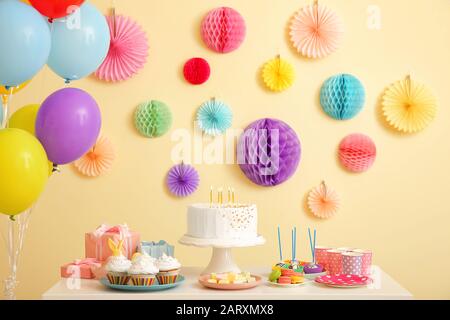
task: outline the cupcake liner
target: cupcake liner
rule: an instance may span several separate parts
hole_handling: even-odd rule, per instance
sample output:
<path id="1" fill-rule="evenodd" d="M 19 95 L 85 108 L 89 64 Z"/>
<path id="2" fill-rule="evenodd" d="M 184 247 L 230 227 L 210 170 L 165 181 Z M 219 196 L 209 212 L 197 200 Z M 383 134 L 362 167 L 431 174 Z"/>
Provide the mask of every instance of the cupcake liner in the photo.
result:
<path id="1" fill-rule="evenodd" d="M 174 271 L 170 272 L 161 272 L 156 275 L 158 276 L 156 276 L 160 285 L 167 284 L 171 284 L 175 283 L 178 277 L 178 271 L 174 272 Z"/>
<path id="2" fill-rule="evenodd" d="M 108 273 L 107 276 L 107 278 L 111 284 L 116 285 L 127 285 L 130 279 L 130 276 L 126 274 L 120 273 Z"/>
<path id="3" fill-rule="evenodd" d="M 134 286 L 152 286 L 155 282 L 155 276 L 150 275 L 152 276 L 147 275 L 143 276 L 142 275 L 138 276 L 131 276 L 131 280 Z"/>

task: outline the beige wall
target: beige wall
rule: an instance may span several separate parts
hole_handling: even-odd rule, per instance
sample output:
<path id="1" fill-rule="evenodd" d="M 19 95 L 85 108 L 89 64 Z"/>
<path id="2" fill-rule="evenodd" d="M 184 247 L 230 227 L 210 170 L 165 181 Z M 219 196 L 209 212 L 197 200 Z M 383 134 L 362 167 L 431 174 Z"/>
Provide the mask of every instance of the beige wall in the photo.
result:
<path id="1" fill-rule="evenodd" d="M 309 1 L 267 0 L 201 1 L 159 0 L 117 0 L 117 12 L 134 17 L 147 30 L 151 46 L 149 61 L 139 76 L 121 84 L 106 84 L 90 78 L 72 84 L 90 92 L 100 104 L 103 117 L 103 133 L 113 140 L 118 154 L 113 171 L 108 176 L 94 180 L 82 178 L 69 165 L 51 178 L 32 217 L 19 270 L 19 298 L 37 298 L 59 279 L 59 265 L 84 255 L 83 234 L 103 222 L 116 223 L 126 222 L 148 240 L 165 239 L 174 244 L 185 231 L 185 210 L 189 203 L 207 200 L 210 185 L 235 186 L 240 200 L 257 203 L 259 210 L 259 231 L 268 239 L 264 247 L 235 250 L 236 260 L 243 265 L 270 265 L 277 260 L 276 227 L 279 223 L 284 231 L 285 251 L 290 240 L 288 231 L 294 223 L 299 227 L 299 249 L 301 258 L 309 258 L 306 226 L 318 228 L 318 242 L 327 245 L 372 248 L 377 263 L 418 298 L 450 298 L 450 232 L 449 171 L 450 149 L 449 103 L 450 5 L 449 0 L 359 0 L 321 1 L 335 9 L 343 18 L 346 29 L 345 42 L 338 52 L 323 60 L 309 61 L 298 56 L 291 48 L 286 36 L 286 27 L 291 15 Z M 131 118 L 136 105 L 148 99 L 159 99 L 171 106 L 174 116 L 172 131 L 177 128 L 191 128 L 195 111 L 200 104 L 213 96 L 226 100 L 234 110 L 234 127 L 244 127 L 253 120 L 268 116 L 286 120 L 298 133 L 304 146 L 300 168 L 291 180 L 275 188 L 261 188 L 250 183 L 235 165 L 197 165 L 201 178 L 201 185 L 197 193 L 186 199 L 173 199 L 165 190 L 163 183 L 166 172 L 171 166 L 171 133 L 154 141 L 139 136 L 133 128 Z M 427 130 L 417 135 L 401 136 L 387 129 L 380 121 L 378 99 L 386 86 L 409 73 L 417 80 L 425 83 L 433 89 L 440 101 L 438 117 Z M 364 111 L 352 121 L 338 122 L 330 119 L 319 109 L 318 90 L 327 77 L 340 72 L 353 73 L 361 79 L 367 90 L 367 101 Z M 206 49 L 199 37 L 199 23 L 207 11 L 219 5 L 235 6 L 246 19 L 248 30 L 246 41 L 238 51 L 227 55 L 218 55 Z M 341 138 L 352 132 L 366 133 L 376 141 L 379 154 L 374 167 L 366 174 L 352 175 L 342 170 L 336 160 L 336 148 Z M 305 212 L 304 195 L 324 178 L 341 193 L 343 202 L 342 209 L 336 217 L 328 221 L 317 221 Z M 281 94 L 272 94 L 261 88 L 258 71 L 264 62 L 279 53 L 293 63 L 297 73 L 297 80 L 291 89 Z M 28 88 L 14 98 L 13 107 L 40 102 L 64 83 L 46 68 L 33 81 Z M 182 79 L 181 70 L 184 61 L 193 56 L 202 56 L 210 61 L 213 73 L 209 83 L 193 88 Z M 176 245 L 176 255 L 186 265 L 206 265 L 210 254 L 209 250 Z M 367 7 L 372 4 L 379 5 L 382 13 L 382 30 L 376 31 L 367 29 Z M 0 252 L 0 277 L 5 278 L 6 258 L 3 248 Z M 111 2 L 107 0 L 93 0 L 105 13 Z"/>

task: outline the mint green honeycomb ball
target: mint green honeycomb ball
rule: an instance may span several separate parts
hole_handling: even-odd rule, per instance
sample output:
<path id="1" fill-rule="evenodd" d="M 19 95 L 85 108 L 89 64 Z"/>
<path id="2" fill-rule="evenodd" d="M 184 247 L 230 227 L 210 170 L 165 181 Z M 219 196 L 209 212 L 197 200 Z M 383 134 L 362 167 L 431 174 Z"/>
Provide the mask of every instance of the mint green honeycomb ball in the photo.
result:
<path id="1" fill-rule="evenodd" d="M 151 138 L 159 137 L 167 133 L 170 128 L 172 124 L 172 114 L 168 106 L 164 103 L 156 100 L 151 101 L 140 104 L 136 110 L 134 118 L 135 120 L 135 126 L 140 133 L 145 136 Z"/>

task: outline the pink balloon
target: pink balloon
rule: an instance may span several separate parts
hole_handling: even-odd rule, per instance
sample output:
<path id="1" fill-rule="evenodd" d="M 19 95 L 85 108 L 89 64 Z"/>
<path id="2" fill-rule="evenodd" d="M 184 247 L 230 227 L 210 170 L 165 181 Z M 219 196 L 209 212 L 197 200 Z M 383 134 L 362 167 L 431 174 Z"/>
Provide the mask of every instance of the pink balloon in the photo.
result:
<path id="1" fill-rule="evenodd" d="M 45 148 L 49 160 L 54 163 L 60 165 L 72 162 L 84 155 L 95 143 L 101 130 L 101 114 L 98 106 L 95 100 L 87 93 L 81 89 L 71 88 L 65 88 L 55 92 L 46 99 L 41 106 L 37 116 L 35 129 L 37 137 Z"/>

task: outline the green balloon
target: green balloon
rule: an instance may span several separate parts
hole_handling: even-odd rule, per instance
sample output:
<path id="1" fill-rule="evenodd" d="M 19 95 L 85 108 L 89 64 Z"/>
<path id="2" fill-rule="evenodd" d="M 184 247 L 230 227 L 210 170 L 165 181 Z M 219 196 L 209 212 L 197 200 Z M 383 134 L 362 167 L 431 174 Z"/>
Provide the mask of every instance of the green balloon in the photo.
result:
<path id="1" fill-rule="evenodd" d="M 140 133 L 145 136 L 150 138 L 159 137 L 167 133 L 170 128 L 172 124 L 172 114 L 168 106 L 164 103 L 156 100 L 151 101 L 140 104 L 136 110 L 134 117 L 135 122 L 135 126 Z"/>

